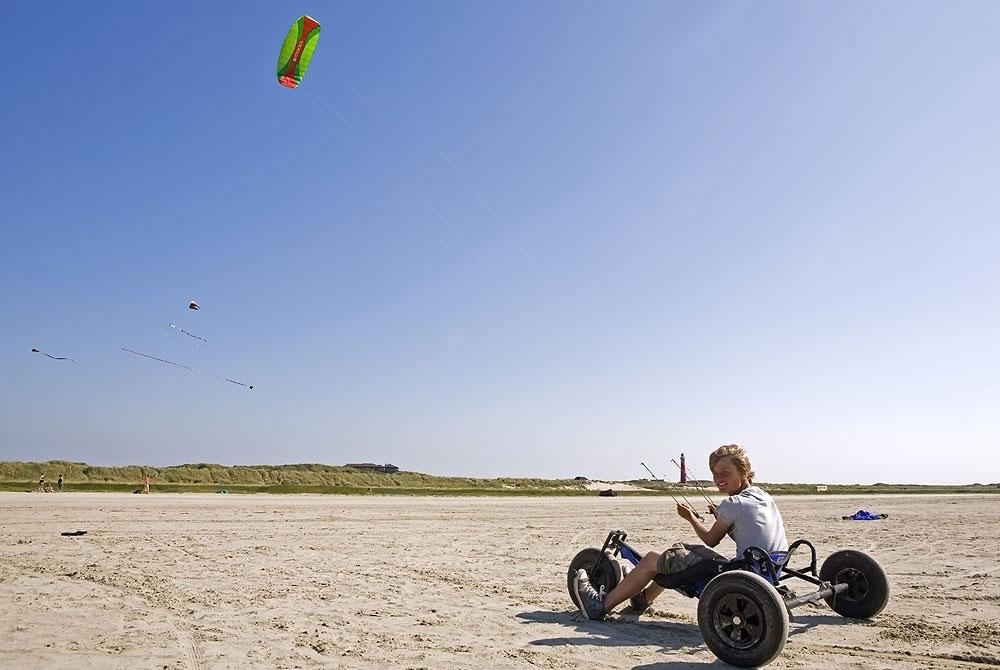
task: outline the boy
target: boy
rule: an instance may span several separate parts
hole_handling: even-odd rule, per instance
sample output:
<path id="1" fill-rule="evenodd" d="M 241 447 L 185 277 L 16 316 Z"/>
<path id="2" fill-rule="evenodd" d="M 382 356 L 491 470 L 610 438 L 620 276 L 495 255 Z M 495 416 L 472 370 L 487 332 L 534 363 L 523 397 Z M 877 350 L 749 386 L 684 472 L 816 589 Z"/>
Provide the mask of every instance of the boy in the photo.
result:
<path id="1" fill-rule="evenodd" d="M 649 552 L 631 572 L 608 594 L 593 588 L 584 569 L 578 572 L 575 584 L 575 600 L 582 613 L 590 619 L 601 620 L 616 606 L 630 598 L 634 612 L 641 613 L 665 589 L 649 582 L 660 572 L 676 572 L 701 560 L 728 560 L 707 547 L 716 547 L 727 533 L 737 544 L 737 558 L 749 547 L 757 547 L 769 552 L 786 551 L 788 546 L 781 515 L 770 495 L 752 484 L 754 476 L 749 459 L 743 449 L 736 445 L 725 445 L 716 450 L 709 456 L 709 466 L 718 490 L 727 496 L 718 506 L 711 505 L 709 511 L 717 517 L 715 523 L 708 529 L 697 519 L 689 506 L 677 504 L 677 514 L 690 523 L 697 535 L 708 546 L 676 544 L 662 553 Z"/>

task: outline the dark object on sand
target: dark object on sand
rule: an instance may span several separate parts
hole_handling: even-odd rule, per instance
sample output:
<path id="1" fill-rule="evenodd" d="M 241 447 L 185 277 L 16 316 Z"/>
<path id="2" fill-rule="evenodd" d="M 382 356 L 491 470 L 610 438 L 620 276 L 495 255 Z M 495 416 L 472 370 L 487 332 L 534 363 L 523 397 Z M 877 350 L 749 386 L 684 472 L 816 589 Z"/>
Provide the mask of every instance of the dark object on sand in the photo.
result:
<path id="1" fill-rule="evenodd" d="M 60 535 L 69 537 L 74 536 L 81 536 L 87 534 L 87 530 L 76 530 L 78 531 L 73 531 L 61 532 Z"/>
<path id="2" fill-rule="evenodd" d="M 860 509 L 858 512 L 848 516 L 842 516 L 842 520 L 868 521 L 885 519 L 888 518 L 888 514 L 879 514 Z"/>
<path id="3" fill-rule="evenodd" d="M 605 490 L 601 490 L 598 495 L 602 497 L 615 497 L 618 495 L 617 492 L 612 489 Z"/>

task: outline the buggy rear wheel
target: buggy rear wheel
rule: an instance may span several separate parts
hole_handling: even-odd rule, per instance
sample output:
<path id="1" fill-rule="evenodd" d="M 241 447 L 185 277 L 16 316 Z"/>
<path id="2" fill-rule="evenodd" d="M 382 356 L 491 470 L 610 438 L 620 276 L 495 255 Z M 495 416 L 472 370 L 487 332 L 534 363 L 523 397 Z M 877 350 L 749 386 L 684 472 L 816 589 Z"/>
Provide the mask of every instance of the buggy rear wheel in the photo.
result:
<path id="1" fill-rule="evenodd" d="M 828 605 L 837 613 L 848 618 L 865 619 L 875 616 L 884 609 L 889 600 L 890 588 L 886 573 L 875 559 L 861 552 L 853 550 L 842 550 L 832 553 L 822 564 L 819 574 L 820 579 L 835 584 L 847 583 L 848 587 L 845 591 L 824 598 Z"/>
<path id="2" fill-rule="evenodd" d="M 613 590 L 620 582 L 623 576 L 620 562 L 611 552 L 604 552 L 604 558 L 598 567 L 598 560 L 601 556 L 601 550 L 596 548 L 587 548 L 579 552 L 571 562 L 567 576 L 567 585 L 570 598 L 574 601 L 574 584 L 578 570 L 582 568 L 586 570 L 591 584 L 598 590 L 603 586 L 606 592 Z"/>
<path id="3" fill-rule="evenodd" d="M 789 621 L 787 610 L 781 597 L 771 584 L 756 574 L 745 571 L 733 571 L 723 573 L 711 580 L 700 595 L 698 606 L 698 624 L 706 645 L 723 662 L 739 667 L 755 667 L 768 664 L 781 653 L 787 637 Z"/>

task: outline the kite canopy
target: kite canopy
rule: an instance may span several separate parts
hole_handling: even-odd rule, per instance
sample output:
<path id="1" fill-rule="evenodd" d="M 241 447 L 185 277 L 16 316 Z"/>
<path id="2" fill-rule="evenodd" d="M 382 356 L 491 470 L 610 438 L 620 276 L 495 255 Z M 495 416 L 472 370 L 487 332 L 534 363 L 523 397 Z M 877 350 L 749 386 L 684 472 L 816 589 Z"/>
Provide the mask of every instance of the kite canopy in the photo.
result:
<path id="1" fill-rule="evenodd" d="M 197 302 L 193 301 L 191 301 L 188 307 L 192 310 L 198 310 L 201 308 L 200 307 Z"/>
<path id="2" fill-rule="evenodd" d="M 277 70 L 277 79 L 280 84 L 289 88 L 296 88 L 300 83 L 310 62 L 320 34 L 320 23 L 308 16 L 302 16 L 292 26 L 287 34 L 278 57 Z"/>

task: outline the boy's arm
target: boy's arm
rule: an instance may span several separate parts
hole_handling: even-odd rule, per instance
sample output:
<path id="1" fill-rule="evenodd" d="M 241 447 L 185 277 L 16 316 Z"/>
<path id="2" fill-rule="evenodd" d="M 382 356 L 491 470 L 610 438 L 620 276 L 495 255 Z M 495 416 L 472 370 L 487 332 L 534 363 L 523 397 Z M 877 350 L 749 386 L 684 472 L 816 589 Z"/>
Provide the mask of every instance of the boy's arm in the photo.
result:
<path id="1" fill-rule="evenodd" d="M 678 505 L 678 513 L 690 523 L 698 536 L 707 547 L 716 547 L 726 534 L 731 524 L 718 518 L 710 528 L 703 525 L 694 515 L 692 510 L 686 505 Z"/>

